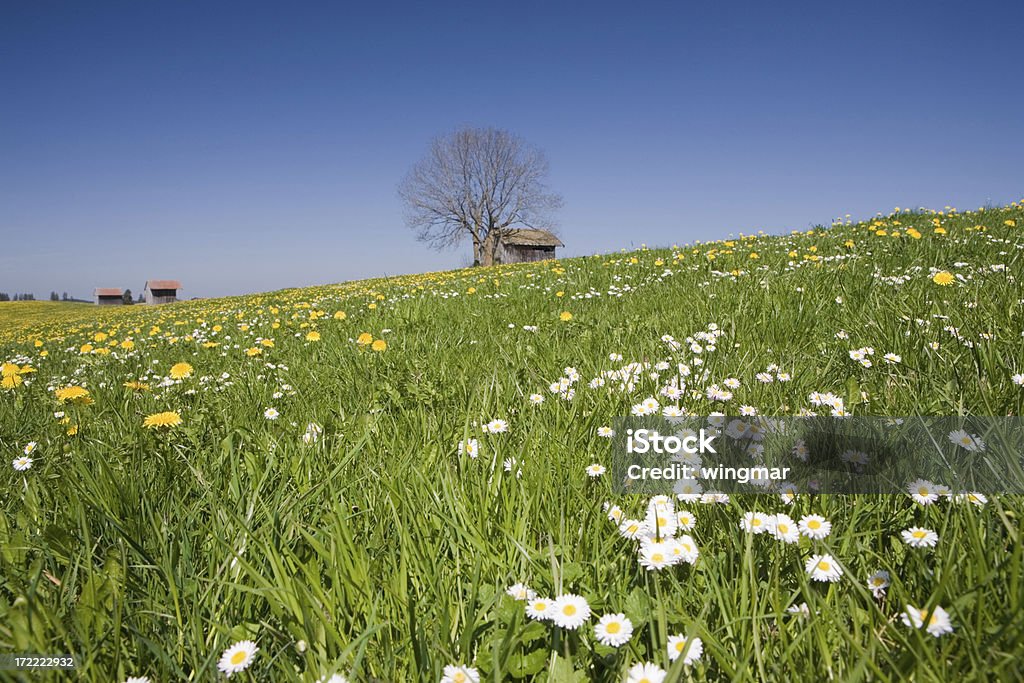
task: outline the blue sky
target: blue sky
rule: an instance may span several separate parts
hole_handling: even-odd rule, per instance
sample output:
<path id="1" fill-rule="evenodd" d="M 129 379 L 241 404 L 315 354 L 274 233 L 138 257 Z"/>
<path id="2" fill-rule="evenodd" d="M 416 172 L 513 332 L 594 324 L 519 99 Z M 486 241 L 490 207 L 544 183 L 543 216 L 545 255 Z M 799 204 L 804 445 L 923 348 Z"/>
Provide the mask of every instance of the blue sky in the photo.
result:
<path id="1" fill-rule="evenodd" d="M 1024 8 L 1020 3 L 706 3 L 343 3 L 96 2 L 3 2 L 0 44 L 0 291 L 68 292 L 86 297 L 95 285 L 140 288 L 148 277 L 182 279 L 186 296 L 215 296 L 465 265 L 470 248 L 440 254 L 426 249 L 404 225 L 395 186 L 435 136 L 465 124 L 507 128 L 545 150 L 551 163 L 550 184 L 566 198 L 558 226 L 569 255 L 721 237 L 731 232 L 803 228 L 848 213 L 861 218 L 899 206 L 974 208 L 1024 197 L 1024 91 L 1019 86 Z"/>

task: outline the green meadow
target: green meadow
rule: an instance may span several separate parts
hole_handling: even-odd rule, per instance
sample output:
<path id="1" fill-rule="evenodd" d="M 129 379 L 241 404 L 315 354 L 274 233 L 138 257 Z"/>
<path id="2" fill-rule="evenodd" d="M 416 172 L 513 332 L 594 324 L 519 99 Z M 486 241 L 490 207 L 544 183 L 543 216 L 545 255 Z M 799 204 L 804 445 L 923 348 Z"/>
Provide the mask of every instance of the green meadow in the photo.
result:
<path id="1" fill-rule="evenodd" d="M 162 682 L 224 679 L 223 653 L 239 642 L 253 641 L 235 680 L 320 681 L 337 674 L 351 681 L 640 681 L 639 663 L 666 680 L 1018 681 L 1024 679 L 1024 498 L 992 491 L 972 502 L 940 487 L 926 505 L 907 495 L 849 496 L 776 491 L 716 496 L 710 491 L 664 501 L 614 493 L 606 428 L 652 398 L 660 411 L 764 415 L 1020 415 L 1024 410 L 1024 205 L 970 211 L 899 211 L 864 222 L 552 261 L 425 274 L 159 306 L 108 309 L 33 302 L 0 303 L 0 453 L 0 653 L 72 654 L 78 670 L 62 673 L 0 672 L 10 680 L 122 681 L 138 675 Z M 642 540 L 620 530 L 623 519 L 647 523 L 661 511 L 672 516 L 672 535 L 688 534 L 697 557 L 653 569 Z M 787 542 L 740 526 L 747 513 L 763 513 L 766 524 L 818 514 L 832 525 L 830 534 Z M 612 646 L 596 629 L 603 615 L 622 615 L 633 628 L 627 642 Z M 535 600 L 573 596 L 576 622 L 554 612 L 536 617 Z M 902 536 L 911 527 L 933 531 L 938 541 L 916 547 Z M 811 557 L 830 557 L 828 570 L 807 570 Z M 689 646 L 679 658 L 668 647 L 682 636 Z M 886 586 L 868 584 L 876 572 L 888 572 Z"/>

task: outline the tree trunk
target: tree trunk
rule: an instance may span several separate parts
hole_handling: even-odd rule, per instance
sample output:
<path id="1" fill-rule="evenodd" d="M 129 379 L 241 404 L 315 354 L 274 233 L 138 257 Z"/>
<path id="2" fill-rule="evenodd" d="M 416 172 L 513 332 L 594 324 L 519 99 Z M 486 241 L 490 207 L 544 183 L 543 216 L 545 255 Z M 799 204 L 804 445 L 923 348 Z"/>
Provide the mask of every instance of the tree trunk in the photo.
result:
<path id="1" fill-rule="evenodd" d="M 479 239 L 478 239 L 474 233 L 473 238 L 473 266 L 476 267 L 482 265 L 483 257 L 483 250 Z"/>
<path id="2" fill-rule="evenodd" d="M 494 260 L 499 242 L 495 229 L 487 232 L 487 234 L 481 246 L 482 252 L 480 261 L 482 266 L 489 266 L 494 265 Z"/>

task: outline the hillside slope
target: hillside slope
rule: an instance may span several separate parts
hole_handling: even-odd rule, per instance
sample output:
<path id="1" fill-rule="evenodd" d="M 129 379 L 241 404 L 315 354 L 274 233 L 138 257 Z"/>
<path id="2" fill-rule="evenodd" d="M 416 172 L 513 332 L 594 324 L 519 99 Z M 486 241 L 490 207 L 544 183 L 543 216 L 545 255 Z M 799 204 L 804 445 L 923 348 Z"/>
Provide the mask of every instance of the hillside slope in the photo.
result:
<path id="1" fill-rule="evenodd" d="M 600 433 L 647 398 L 700 416 L 713 412 L 793 415 L 809 410 L 860 415 L 1020 415 L 1024 409 L 1024 206 L 974 212 L 908 212 L 826 229 L 550 262 L 444 272 L 153 307 L 135 306 L 53 320 L 22 320 L 0 331 L 0 449 L 10 461 L 29 451 L 30 467 L 4 468 L 0 545 L 0 650 L 75 654 L 87 680 L 216 678 L 220 653 L 236 641 L 253 640 L 259 648 L 250 665 L 257 680 L 311 680 L 338 671 L 355 680 L 439 680 L 448 665 L 474 666 L 485 678 L 619 681 L 646 660 L 676 674 L 715 679 L 1017 679 L 1024 677 L 1024 556 L 1020 496 L 993 496 L 980 507 L 944 499 L 922 506 L 908 496 L 743 495 L 676 500 L 672 512 L 700 550 L 695 561 L 652 572 L 638 563 L 638 541 L 624 538 L 604 510 L 609 502 L 637 521 L 658 510 L 636 496 L 615 496 L 608 476 L 587 476 L 588 464 L 608 465 L 609 445 Z M 825 516 L 832 534 L 787 543 L 741 530 L 741 519 L 751 513 Z M 592 614 L 578 630 L 538 619 L 506 589 L 521 582 L 541 596 L 582 595 Z M 954 631 L 937 637 L 901 623 L 907 605 L 947 611 Z M 620 648 L 603 644 L 593 628 L 602 614 L 622 613 L 632 622 L 633 637 Z M 804 563 L 826 553 L 842 568 L 837 582 L 812 581 Z M 914 525 L 937 531 L 938 545 L 916 549 L 901 541 L 901 531 Z M 689 656 L 669 659 L 674 635 L 691 638 Z M 866 580 L 887 570 L 890 585 L 873 596 Z"/>

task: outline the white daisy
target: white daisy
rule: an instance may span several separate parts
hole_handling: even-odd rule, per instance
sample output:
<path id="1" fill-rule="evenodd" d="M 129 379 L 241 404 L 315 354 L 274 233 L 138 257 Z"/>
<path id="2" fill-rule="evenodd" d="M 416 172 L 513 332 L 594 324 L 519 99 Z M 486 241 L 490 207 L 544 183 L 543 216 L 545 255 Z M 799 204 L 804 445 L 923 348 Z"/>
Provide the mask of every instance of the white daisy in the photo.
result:
<path id="1" fill-rule="evenodd" d="M 649 663 L 639 663 L 630 668 L 627 674 L 626 683 L 663 683 L 668 673 L 656 665 L 648 662 Z"/>
<path id="2" fill-rule="evenodd" d="M 27 443 L 23 450 L 24 455 L 28 456 L 32 454 L 37 448 L 38 442 L 32 441 Z"/>
<path id="3" fill-rule="evenodd" d="M 648 534 L 649 530 L 645 523 L 639 520 L 632 519 L 628 519 L 621 522 L 619 526 L 619 531 L 622 536 L 628 539 L 636 539 Z"/>
<path id="4" fill-rule="evenodd" d="M 908 486 L 908 490 L 913 500 L 918 503 L 924 505 L 928 505 L 933 503 L 938 500 L 939 496 L 933 483 L 919 478 Z"/>
<path id="5" fill-rule="evenodd" d="M 249 640 L 237 642 L 228 648 L 223 652 L 218 664 L 218 669 L 229 677 L 233 674 L 240 672 L 248 668 L 254 660 L 255 654 L 259 649 L 253 641 Z"/>
<path id="6" fill-rule="evenodd" d="M 807 562 L 805 567 L 806 571 L 812 580 L 824 582 L 835 582 L 839 580 L 842 575 L 842 570 L 829 553 L 823 555 L 812 555 Z"/>
<path id="7" fill-rule="evenodd" d="M 788 544 L 792 544 L 797 542 L 799 538 L 799 530 L 797 524 L 788 515 L 780 513 L 769 517 L 769 533 L 778 540 Z"/>
<path id="8" fill-rule="evenodd" d="M 779 494 L 782 502 L 788 505 L 792 505 L 795 501 L 797 493 L 797 487 L 791 483 L 784 483 L 779 488 Z"/>
<path id="9" fill-rule="evenodd" d="M 805 515 L 800 520 L 799 525 L 799 529 L 802 534 L 810 539 L 821 540 L 829 535 L 832 527 L 831 523 L 823 517 L 819 515 Z"/>
<path id="10" fill-rule="evenodd" d="M 667 543 L 654 541 L 642 544 L 639 550 L 639 564 L 644 567 L 649 571 L 660 570 L 670 566 L 674 564 L 675 558 L 670 547 Z"/>
<path id="11" fill-rule="evenodd" d="M 693 565 L 696 561 L 699 555 L 699 550 L 694 539 L 690 536 L 685 534 L 680 537 L 675 539 L 670 539 L 666 542 L 673 557 L 673 562 L 677 564 L 681 562 Z"/>
<path id="12" fill-rule="evenodd" d="M 14 469 L 18 471 L 25 471 L 31 468 L 34 459 L 24 456 L 17 457 L 12 462 Z"/>
<path id="13" fill-rule="evenodd" d="M 348 679 L 340 674 L 335 673 L 329 676 L 324 676 L 319 679 L 319 683 L 348 683 Z"/>
<path id="14" fill-rule="evenodd" d="M 458 444 L 458 451 L 460 455 L 465 454 L 469 455 L 472 458 L 477 458 L 479 454 L 479 449 L 477 439 L 470 438 Z"/>
<path id="15" fill-rule="evenodd" d="M 552 600 L 540 597 L 535 597 L 528 600 L 525 609 L 527 616 L 536 620 L 551 620 Z"/>
<path id="16" fill-rule="evenodd" d="M 507 594 L 518 601 L 522 601 L 531 600 L 536 597 L 536 593 L 523 583 L 516 583 L 509 587 L 506 591 Z"/>
<path id="17" fill-rule="evenodd" d="M 126 679 L 125 683 L 151 683 L 150 677 L 146 676 L 131 676 Z"/>
<path id="18" fill-rule="evenodd" d="M 746 512 L 741 520 L 740 525 L 741 529 L 748 533 L 760 534 L 769 531 L 768 518 L 766 514 L 759 512 Z"/>
<path id="19" fill-rule="evenodd" d="M 480 677 L 478 670 L 472 667 L 461 665 L 445 665 L 440 683 L 479 683 Z"/>
<path id="20" fill-rule="evenodd" d="M 681 502 L 696 502 L 700 501 L 703 491 L 703 487 L 696 479 L 678 479 L 673 487 L 677 499 Z"/>
<path id="21" fill-rule="evenodd" d="M 545 399 L 544 396 L 538 393 L 534 393 L 529 396 L 529 400 L 532 404 L 537 405 L 543 403 Z"/>
<path id="22" fill-rule="evenodd" d="M 934 547 L 938 541 L 938 535 L 932 530 L 919 527 L 912 527 L 900 532 L 905 543 L 910 546 L 915 548 L 928 547 Z"/>
<path id="23" fill-rule="evenodd" d="M 279 417 L 279 413 L 276 409 L 272 407 L 267 407 L 263 413 L 263 416 L 268 420 L 275 420 Z"/>
<path id="24" fill-rule="evenodd" d="M 901 615 L 901 619 L 904 624 L 916 628 L 920 628 L 925 625 L 925 619 L 928 619 L 927 632 L 935 637 L 950 633 L 954 630 L 947 612 L 941 606 L 935 606 L 930 617 L 928 615 L 928 610 L 920 610 L 907 603 L 904 611 Z"/>
<path id="25" fill-rule="evenodd" d="M 620 647 L 629 641 L 633 632 L 632 622 L 622 613 L 615 614 L 605 614 L 598 621 L 594 628 L 595 635 L 598 641 L 607 646 Z"/>
<path id="26" fill-rule="evenodd" d="M 597 436 L 604 438 L 611 438 L 615 436 L 615 431 L 609 427 L 605 426 L 602 426 L 597 428 Z"/>
<path id="27" fill-rule="evenodd" d="M 667 646 L 669 661 L 676 661 L 681 655 L 683 658 L 683 663 L 688 666 L 701 659 L 703 648 L 702 640 L 698 637 L 687 638 L 685 635 L 675 635 L 669 637 Z"/>
<path id="28" fill-rule="evenodd" d="M 602 476 L 606 473 L 606 469 L 604 466 L 597 463 L 593 463 L 586 468 L 586 472 L 589 477 L 594 478 Z"/>
<path id="29" fill-rule="evenodd" d="M 988 497 L 979 492 L 967 492 L 958 494 L 954 498 L 954 502 L 971 503 L 977 506 L 984 506 L 988 501 Z"/>
<path id="30" fill-rule="evenodd" d="M 985 442 L 977 435 L 972 435 L 963 430 L 954 430 L 948 436 L 950 442 L 971 452 L 985 451 L 986 446 Z"/>
<path id="31" fill-rule="evenodd" d="M 485 433 L 490 433 L 494 434 L 508 432 L 508 422 L 502 419 L 494 419 L 486 424 L 482 428 Z"/>
<path id="32" fill-rule="evenodd" d="M 803 603 L 790 605 L 787 609 L 787 612 L 794 615 L 804 617 L 810 616 L 810 609 L 806 602 L 801 602 Z"/>
<path id="33" fill-rule="evenodd" d="M 1012 375 L 1011 379 L 1013 383 L 1019 386 L 1024 386 L 1024 373 L 1018 373 L 1013 375 Z"/>
<path id="34" fill-rule="evenodd" d="M 624 513 L 620 507 L 606 502 L 605 505 L 605 510 L 609 520 L 618 523 L 622 520 Z"/>
<path id="35" fill-rule="evenodd" d="M 689 531 L 693 529 L 696 521 L 694 516 L 691 512 L 684 510 L 680 510 L 676 512 L 677 529 L 681 531 Z"/>
<path id="36" fill-rule="evenodd" d="M 867 582 L 868 586 L 872 593 L 876 598 L 880 598 L 885 594 L 886 590 L 890 584 L 890 576 L 888 572 L 884 570 L 879 570 L 868 577 Z"/>
<path id="37" fill-rule="evenodd" d="M 573 594 L 564 594 L 557 597 L 552 605 L 551 614 L 551 620 L 558 626 L 565 629 L 574 630 L 580 627 L 589 619 L 591 612 L 589 605 L 584 597 Z"/>

